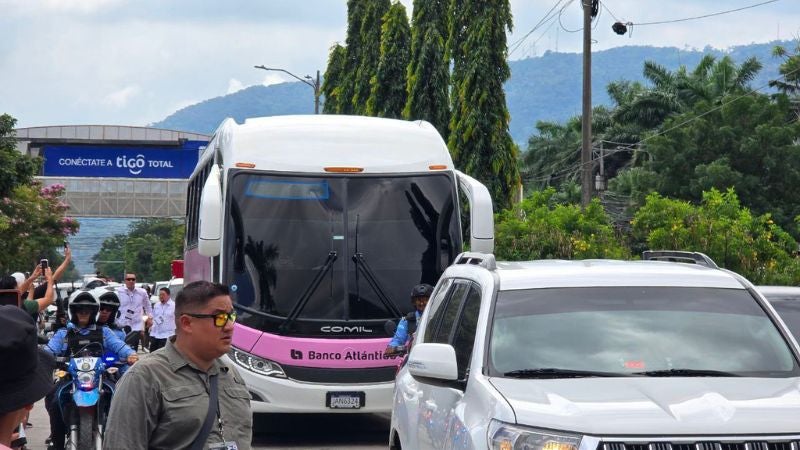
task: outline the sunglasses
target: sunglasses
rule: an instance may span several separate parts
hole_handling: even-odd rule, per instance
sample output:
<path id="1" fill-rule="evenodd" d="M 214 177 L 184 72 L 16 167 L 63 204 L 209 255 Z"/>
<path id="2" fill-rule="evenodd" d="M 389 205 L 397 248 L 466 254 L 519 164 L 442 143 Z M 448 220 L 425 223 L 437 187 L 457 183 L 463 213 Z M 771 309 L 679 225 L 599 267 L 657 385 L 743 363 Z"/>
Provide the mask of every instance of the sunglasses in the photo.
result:
<path id="1" fill-rule="evenodd" d="M 107 306 L 101 306 L 100 309 L 100 311 L 110 311 L 108 312 L 114 311 L 115 307 Z"/>
<path id="2" fill-rule="evenodd" d="M 91 308 L 76 308 L 75 311 L 76 314 L 89 314 L 93 312 L 93 309 Z"/>
<path id="3" fill-rule="evenodd" d="M 136 278 L 127 278 L 124 280 L 129 281 L 136 281 Z"/>
<path id="4" fill-rule="evenodd" d="M 219 328 L 223 328 L 228 322 L 235 323 L 237 316 L 236 310 L 229 312 L 225 313 L 225 312 L 213 314 L 184 313 L 185 315 L 196 318 L 214 318 L 214 325 Z"/>

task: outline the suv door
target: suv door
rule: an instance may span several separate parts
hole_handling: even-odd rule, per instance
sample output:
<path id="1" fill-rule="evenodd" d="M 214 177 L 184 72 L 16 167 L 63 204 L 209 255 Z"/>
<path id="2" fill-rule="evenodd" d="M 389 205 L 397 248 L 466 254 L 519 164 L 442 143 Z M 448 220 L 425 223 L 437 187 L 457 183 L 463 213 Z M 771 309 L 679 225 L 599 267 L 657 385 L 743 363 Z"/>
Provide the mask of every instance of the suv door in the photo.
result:
<path id="1" fill-rule="evenodd" d="M 458 368 L 458 382 L 451 387 L 422 383 L 418 383 L 420 392 L 418 426 L 419 448 L 472 448 L 471 444 L 466 441 L 469 437 L 464 426 L 462 402 L 469 377 L 469 368 L 475 340 L 475 335 L 481 303 L 481 289 L 476 283 L 466 280 L 456 280 L 451 287 L 451 294 L 443 305 L 434 312 L 425 331 L 424 342 L 448 344 L 454 346 Z"/>

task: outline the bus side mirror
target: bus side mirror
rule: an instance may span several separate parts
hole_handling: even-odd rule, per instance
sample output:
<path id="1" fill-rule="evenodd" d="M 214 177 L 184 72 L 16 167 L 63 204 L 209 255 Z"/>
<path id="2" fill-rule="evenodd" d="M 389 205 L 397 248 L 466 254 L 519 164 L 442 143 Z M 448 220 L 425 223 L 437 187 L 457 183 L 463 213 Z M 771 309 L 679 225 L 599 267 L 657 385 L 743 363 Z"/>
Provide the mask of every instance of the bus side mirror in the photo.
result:
<path id="1" fill-rule="evenodd" d="M 455 171 L 457 176 L 458 182 L 460 187 L 466 196 L 470 204 L 470 251 L 484 253 L 493 253 L 494 249 L 494 221 L 492 200 L 487 188 L 477 180 L 459 171 Z"/>
<path id="2" fill-rule="evenodd" d="M 219 256 L 220 248 L 222 228 L 222 194 L 220 180 L 220 171 L 218 165 L 213 165 L 203 187 L 201 195 L 199 217 L 198 244 L 198 251 L 202 256 L 211 257 Z"/>

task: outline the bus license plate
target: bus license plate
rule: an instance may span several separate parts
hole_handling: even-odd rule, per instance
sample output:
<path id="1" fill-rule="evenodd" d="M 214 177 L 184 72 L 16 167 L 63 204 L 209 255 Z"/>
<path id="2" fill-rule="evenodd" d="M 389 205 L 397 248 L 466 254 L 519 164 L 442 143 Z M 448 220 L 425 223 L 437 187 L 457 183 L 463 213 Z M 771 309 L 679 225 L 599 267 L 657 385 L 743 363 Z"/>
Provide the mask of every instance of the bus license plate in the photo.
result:
<path id="1" fill-rule="evenodd" d="M 365 403 L 365 392 L 328 392 L 326 395 L 326 407 L 333 409 L 359 409 L 363 407 Z"/>

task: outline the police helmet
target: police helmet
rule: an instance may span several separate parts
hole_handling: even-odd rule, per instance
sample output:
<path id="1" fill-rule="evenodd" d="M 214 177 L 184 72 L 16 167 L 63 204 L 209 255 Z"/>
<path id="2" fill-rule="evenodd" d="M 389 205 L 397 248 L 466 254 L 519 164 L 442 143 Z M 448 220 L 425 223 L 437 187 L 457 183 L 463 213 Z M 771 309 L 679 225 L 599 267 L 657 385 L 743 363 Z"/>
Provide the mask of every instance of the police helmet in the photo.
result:
<path id="1" fill-rule="evenodd" d="M 108 320 L 105 324 L 108 325 L 114 324 L 115 319 L 120 305 L 120 301 L 117 293 L 113 290 L 111 290 L 107 287 L 96 287 L 89 292 L 98 300 L 99 308 L 106 306 L 111 308 L 111 313 Z"/>
<path id="2" fill-rule="evenodd" d="M 82 308 L 89 308 L 93 311 L 90 313 L 90 324 L 96 323 L 100 305 L 98 300 L 89 290 L 78 290 L 71 295 L 68 302 L 68 318 L 73 324 L 78 325 L 77 309 Z"/>
<path id="3" fill-rule="evenodd" d="M 419 284 L 414 287 L 411 292 L 411 297 L 412 301 L 417 298 L 422 297 L 430 297 L 433 291 L 433 287 L 429 284 L 423 283 L 424 284 Z"/>

